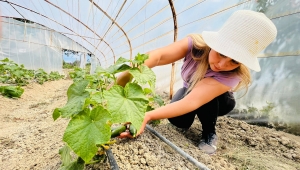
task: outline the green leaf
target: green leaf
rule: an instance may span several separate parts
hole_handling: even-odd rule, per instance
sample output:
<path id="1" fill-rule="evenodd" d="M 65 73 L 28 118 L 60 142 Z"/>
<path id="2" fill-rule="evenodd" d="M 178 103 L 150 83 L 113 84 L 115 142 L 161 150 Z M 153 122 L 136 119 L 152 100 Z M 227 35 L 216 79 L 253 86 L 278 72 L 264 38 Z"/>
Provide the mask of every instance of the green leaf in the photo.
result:
<path id="1" fill-rule="evenodd" d="M 111 132 L 110 127 L 107 123 L 111 118 L 110 114 L 107 110 L 100 106 L 98 106 L 91 111 L 87 108 L 72 118 L 68 125 L 64 135 L 63 139 L 77 155 L 81 157 L 85 162 L 89 162 L 93 157 L 96 153 L 98 149 L 95 144 L 104 144 L 110 140 Z"/>
<path id="2" fill-rule="evenodd" d="M 2 62 L 7 62 L 11 61 L 7 58 L 6 58 L 2 60 L 0 60 Z"/>
<path id="3" fill-rule="evenodd" d="M 54 120 L 54 121 L 61 116 L 61 113 L 60 108 L 56 108 L 53 112 L 52 116 Z"/>
<path id="4" fill-rule="evenodd" d="M 67 104 L 64 107 L 55 109 L 53 113 L 53 116 L 54 120 L 58 118 L 60 115 L 65 118 L 68 117 L 70 117 L 78 113 L 84 109 L 85 100 L 89 97 L 89 92 L 85 91 L 85 89 L 89 82 L 84 80 L 79 80 L 81 81 L 75 82 L 68 88 L 67 94 L 68 98 Z"/>
<path id="5" fill-rule="evenodd" d="M 150 94 L 152 93 L 152 90 L 149 88 L 144 88 L 144 94 L 147 94 L 145 95 Z"/>
<path id="6" fill-rule="evenodd" d="M 155 102 L 160 106 L 161 106 L 165 105 L 164 100 L 159 96 L 157 95 L 153 97 Z"/>
<path id="7" fill-rule="evenodd" d="M 153 94 L 155 94 L 155 88 L 156 76 L 154 81 L 148 81 L 149 85 L 150 85 L 150 89 L 151 89 Z"/>
<path id="8" fill-rule="evenodd" d="M 104 99 L 103 98 L 101 94 L 101 92 L 97 91 L 99 92 L 96 92 L 90 95 L 91 101 L 93 102 L 102 103 Z"/>
<path id="9" fill-rule="evenodd" d="M 152 83 L 156 81 L 156 76 L 155 74 L 151 69 L 144 65 L 142 65 L 141 64 L 140 69 L 136 68 L 133 68 L 129 70 L 129 72 L 134 78 L 137 82 L 143 85 L 149 82 L 150 86 L 152 84 L 154 84 Z"/>
<path id="10" fill-rule="evenodd" d="M 103 68 L 101 66 L 97 66 L 95 72 L 98 73 L 107 73 L 107 71 Z"/>
<path id="11" fill-rule="evenodd" d="M 74 71 L 73 72 L 69 72 L 70 78 L 73 79 L 74 82 L 80 81 L 84 79 L 85 77 L 85 70 L 84 70 L 80 68 L 74 68 Z"/>
<path id="12" fill-rule="evenodd" d="M 65 166 L 71 163 L 72 159 L 72 157 L 70 153 L 72 151 L 66 144 L 65 146 L 60 149 L 59 148 L 59 153 L 61 157 L 62 162 L 62 166 Z"/>
<path id="13" fill-rule="evenodd" d="M 126 64 L 116 64 L 112 65 L 106 69 L 103 69 L 103 68 L 99 66 L 97 67 L 95 72 L 99 74 L 99 73 L 114 74 L 121 72 L 122 72 L 131 68 L 131 67 Z"/>
<path id="14" fill-rule="evenodd" d="M 24 71 L 20 70 L 16 70 L 14 73 L 15 76 L 19 78 L 22 78 L 20 77 L 24 76 Z"/>
<path id="15" fill-rule="evenodd" d="M 154 107 L 148 105 L 146 111 L 147 112 L 154 110 L 156 108 L 152 108 Z"/>
<path id="16" fill-rule="evenodd" d="M 4 96 L 6 96 L 10 98 L 14 97 L 18 97 L 18 98 L 23 94 L 24 90 L 24 89 L 18 86 L 0 86 L 0 93 Z"/>
<path id="17" fill-rule="evenodd" d="M 13 64 L 15 65 L 5 65 L 2 67 L 6 70 L 14 71 L 19 69 L 20 68 L 16 65 L 18 64 Z"/>
<path id="18" fill-rule="evenodd" d="M 118 59 L 115 64 L 123 64 L 127 62 L 129 62 L 131 61 L 122 57 L 118 58 Z"/>
<path id="19" fill-rule="evenodd" d="M 104 96 L 107 101 L 108 110 L 109 110 L 112 115 L 112 119 L 113 123 L 119 123 L 130 122 L 139 130 L 141 126 L 143 121 L 148 102 L 148 100 L 144 94 L 142 89 L 138 84 L 134 83 L 127 83 L 124 89 L 122 86 L 115 85 L 108 91 L 104 91 Z"/>
<path id="20" fill-rule="evenodd" d="M 69 164 L 65 166 L 60 167 L 60 170 L 84 170 L 84 168 L 85 162 L 79 157 L 76 161 L 72 162 Z"/>
<path id="21" fill-rule="evenodd" d="M 113 65 L 107 68 L 107 72 L 111 74 L 115 74 L 121 72 L 122 72 L 131 68 L 131 67 L 126 64 L 116 64 L 114 65 Z"/>
<path id="22" fill-rule="evenodd" d="M 139 66 L 144 63 L 145 60 L 149 58 L 149 55 L 147 54 L 142 54 L 138 53 L 135 57 L 135 59 L 131 62 L 134 64 L 138 64 L 138 66 Z"/>

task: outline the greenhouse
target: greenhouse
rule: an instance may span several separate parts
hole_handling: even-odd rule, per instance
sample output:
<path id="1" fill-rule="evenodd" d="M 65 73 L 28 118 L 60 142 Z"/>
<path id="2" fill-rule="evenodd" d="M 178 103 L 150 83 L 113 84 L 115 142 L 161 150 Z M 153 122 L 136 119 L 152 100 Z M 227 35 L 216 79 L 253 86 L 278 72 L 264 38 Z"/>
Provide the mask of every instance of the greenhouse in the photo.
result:
<path id="1" fill-rule="evenodd" d="M 118 0 L 112 1 L 94 0 L 0 0 L 0 144 L 0 169 L 133 169 L 279 169 L 296 170 L 300 169 L 300 47 L 300 0 L 137 0 Z M 239 74 L 238 83 L 231 86 L 211 77 L 190 75 L 190 81 L 186 81 L 185 68 L 189 56 L 197 65 L 194 70 L 198 74 L 204 59 L 195 59 L 193 50 L 198 50 L 204 56 L 208 47 L 206 70 L 221 70 L 215 65 L 211 65 L 213 52 L 224 60 L 234 62 L 230 70 L 242 70 L 242 65 L 248 67 L 251 80 L 247 88 L 235 92 L 234 88 L 239 87 L 241 81 L 248 79 Z M 198 113 L 193 124 L 185 129 L 174 124 L 174 120 L 183 114 L 180 110 L 191 113 L 195 109 L 200 110 L 216 100 L 218 104 L 209 109 L 217 110 L 213 128 L 218 141 L 216 145 L 211 144 L 212 136 L 204 138 L 207 117 L 203 118 Z M 248 60 L 239 60 L 242 55 L 232 56 L 230 54 L 244 49 L 243 45 L 231 47 L 233 37 L 241 42 L 245 42 L 252 38 L 248 34 L 258 35 L 256 54 L 261 70 L 256 72 L 246 64 Z M 214 31 L 219 38 L 231 20 L 239 11 L 254 12 L 245 19 L 232 25 L 231 30 L 224 35 L 227 39 L 220 50 L 229 52 L 224 55 L 209 42 Z M 253 16 L 266 19 L 276 27 L 276 34 L 270 42 L 258 50 L 260 43 L 266 40 L 268 35 L 267 26 L 261 26 L 257 18 L 252 20 Z M 189 99 L 177 99 L 182 88 L 187 90 L 182 98 L 192 98 L 198 86 L 207 88 L 198 93 L 207 95 L 198 100 L 197 108 L 190 109 L 197 101 L 183 102 Z M 226 114 L 219 97 L 231 92 L 234 105 Z M 200 146 L 202 139 L 215 150 L 212 154 Z M 220 84 L 213 91 L 209 86 L 201 85 L 201 81 L 208 84 L 216 81 Z M 200 35 L 205 47 L 196 46 L 196 35 Z M 235 81 L 234 75 L 223 73 L 227 81 Z M 158 52 L 163 53 L 158 60 L 151 60 Z M 168 106 L 175 107 L 173 115 L 168 113 Z M 128 79 L 122 86 L 122 78 L 126 75 Z M 247 31 L 240 33 L 239 29 L 244 26 Z M 222 74 L 212 73 L 216 77 Z M 184 118 L 179 123 L 187 122 Z M 164 113 L 158 116 L 153 113 Z M 146 120 L 152 112 L 152 117 Z"/>

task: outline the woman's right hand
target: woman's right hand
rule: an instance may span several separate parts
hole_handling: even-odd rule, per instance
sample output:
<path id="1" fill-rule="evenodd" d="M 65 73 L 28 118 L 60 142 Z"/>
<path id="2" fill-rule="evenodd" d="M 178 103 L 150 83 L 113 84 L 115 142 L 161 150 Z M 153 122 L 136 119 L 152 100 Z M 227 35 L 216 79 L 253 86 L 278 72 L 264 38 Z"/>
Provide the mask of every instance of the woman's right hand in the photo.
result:
<path id="1" fill-rule="evenodd" d="M 141 127 L 137 133 L 136 137 L 137 136 L 138 136 L 142 133 L 143 133 L 147 123 L 151 120 L 151 119 L 147 113 L 148 113 L 147 111 L 146 114 L 145 114 L 143 122 Z"/>

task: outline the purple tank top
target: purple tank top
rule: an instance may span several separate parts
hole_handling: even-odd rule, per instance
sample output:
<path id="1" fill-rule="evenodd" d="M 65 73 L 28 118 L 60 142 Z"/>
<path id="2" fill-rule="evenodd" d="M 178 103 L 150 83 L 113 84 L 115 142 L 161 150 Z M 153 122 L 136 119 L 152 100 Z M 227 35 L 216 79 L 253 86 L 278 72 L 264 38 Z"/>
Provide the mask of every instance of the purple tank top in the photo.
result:
<path id="1" fill-rule="evenodd" d="M 184 59 L 184 61 L 183 65 L 181 69 L 181 75 L 183 79 L 184 83 L 184 87 L 188 88 L 189 84 L 189 82 L 194 72 L 196 71 L 198 63 L 193 59 L 191 54 L 192 52 L 193 44 L 192 40 L 193 41 L 191 37 L 188 37 L 188 51 Z M 211 77 L 218 81 L 219 82 L 227 86 L 231 87 L 231 89 L 238 85 L 240 79 L 237 74 L 230 72 L 215 72 L 209 68 L 206 73 L 205 76 L 206 77 Z"/>

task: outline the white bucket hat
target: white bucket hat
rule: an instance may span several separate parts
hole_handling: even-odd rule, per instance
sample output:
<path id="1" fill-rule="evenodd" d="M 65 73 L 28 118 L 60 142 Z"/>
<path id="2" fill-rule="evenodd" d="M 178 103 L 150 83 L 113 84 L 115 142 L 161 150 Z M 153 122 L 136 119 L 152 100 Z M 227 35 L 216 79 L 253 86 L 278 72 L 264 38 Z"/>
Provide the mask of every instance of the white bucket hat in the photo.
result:
<path id="1" fill-rule="evenodd" d="M 261 69 L 257 57 L 257 55 L 271 43 L 275 39 L 277 34 L 277 30 L 273 22 L 262 13 L 249 10 L 241 10 L 234 12 L 224 24 L 218 32 L 203 31 L 202 36 L 204 40 L 208 46 L 216 51 L 237 61 L 243 64 L 249 68 L 253 70 L 259 72 Z"/>

